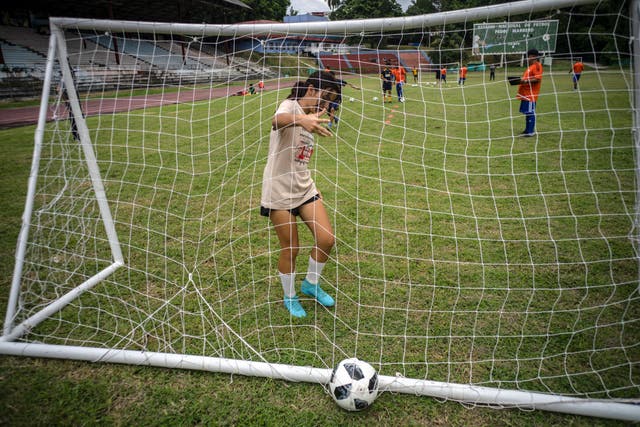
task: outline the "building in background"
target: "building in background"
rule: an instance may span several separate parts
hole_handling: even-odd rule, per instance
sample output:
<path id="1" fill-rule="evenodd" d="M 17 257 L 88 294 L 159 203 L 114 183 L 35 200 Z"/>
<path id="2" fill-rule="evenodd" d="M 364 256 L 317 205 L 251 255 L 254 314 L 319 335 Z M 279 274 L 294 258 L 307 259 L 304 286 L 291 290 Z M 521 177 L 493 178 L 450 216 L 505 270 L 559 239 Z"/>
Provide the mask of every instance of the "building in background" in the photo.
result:
<path id="1" fill-rule="evenodd" d="M 235 51 L 250 51 L 269 54 L 284 54 L 305 55 L 315 57 L 325 53 L 330 53 L 339 54 L 348 53 L 349 48 L 344 42 L 343 37 L 337 36 L 317 34 L 270 34 L 247 38 L 239 38 L 235 43 Z M 284 23 L 305 23 L 329 21 L 328 16 L 323 12 L 316 12 L 308 14 L 285 16 Z M 273 21 L 261 20 L 244 22 L 239 24 L 278 24 L 281 22 Z"/>

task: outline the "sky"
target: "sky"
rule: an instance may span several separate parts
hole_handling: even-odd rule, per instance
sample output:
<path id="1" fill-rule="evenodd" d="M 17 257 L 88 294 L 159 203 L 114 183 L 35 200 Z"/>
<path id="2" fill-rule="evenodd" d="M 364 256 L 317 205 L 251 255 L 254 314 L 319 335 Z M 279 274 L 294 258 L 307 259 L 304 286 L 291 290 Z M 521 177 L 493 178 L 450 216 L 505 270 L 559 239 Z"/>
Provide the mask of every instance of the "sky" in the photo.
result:
<path id="1" fill-rule="evenodd" d="M 299 14 L 311 13 L 312 12 L 329 11 L 326 1 L 322 0 L 291 0 L 291 7 L 295 10 L 297 10 Z M 405 12 L 412 0 L 396 0 L 402 7 Z"/>

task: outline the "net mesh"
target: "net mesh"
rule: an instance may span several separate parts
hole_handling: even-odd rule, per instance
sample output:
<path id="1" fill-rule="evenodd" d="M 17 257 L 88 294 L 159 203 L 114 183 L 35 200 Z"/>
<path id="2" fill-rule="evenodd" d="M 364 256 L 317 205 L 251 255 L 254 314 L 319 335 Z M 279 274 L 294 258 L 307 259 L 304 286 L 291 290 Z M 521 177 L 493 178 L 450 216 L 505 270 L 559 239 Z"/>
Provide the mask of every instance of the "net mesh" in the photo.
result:
<path id="1" fill-rule="evenodd" d="M 232 39 L 201 34 L 108 33 L 67 28 L 64 33 L 70 63 L 86 123 L 124 259 L 124 266 L 19 339 L 30 342 L 199 355 L 330 368 L 345 357 L 357 356 L 387 375 L 597 398 L 637 398 L 639 360 L 638 258 L 633 239 L 637 185 L 632 116 L 633 75 L 630 66 L 630 20 L 625 8 L 607 3 L 503 19 L 521 21 L 552 18 L 559 20 L 556 54 L 545 56 L 535 138 L 518 138 L 525 121 L 507 77 L 523 73 L 522 57 L 516 54 L 472 56 L 473 22 L 394 32 L 376 31 L 339 36 L 291 33 Z M 348 83 L 331 137 L 319 138 L 310 165 L 338 240 L 320 281 L 337 302 L 330 310 L 301 297 L 308 316 L 293 320 L 285 309 L 276 262 L 281 248 L 270 222 L 258 213 L 272 115 L 296 82 L 318 67 L 329 67 Z M 47 123 L 15 322 L 20 323 L 114 262 L 75 122 L 68 115 L 67 87 L 58 84 L 53 120 Z M 403 101 L 383 102 L 379 73 L 386 62 L 398 61 L 408 69 Z M 303 279 L 313 238 L 301 223 L 298 282 Z M 588 64 L 575 91 L 569 71 L 577 56 Z M 470 66 L 465 85 L 458 84 L 458 66 Z M 313 43 L 334 51 L 304 55 Z M 436 80 L 437 70 L 448 68 L 447 83 Z M 496 63 L 495 79 L 487 67 Z M 53 79 L 61 81 L 58 65 Z"/>

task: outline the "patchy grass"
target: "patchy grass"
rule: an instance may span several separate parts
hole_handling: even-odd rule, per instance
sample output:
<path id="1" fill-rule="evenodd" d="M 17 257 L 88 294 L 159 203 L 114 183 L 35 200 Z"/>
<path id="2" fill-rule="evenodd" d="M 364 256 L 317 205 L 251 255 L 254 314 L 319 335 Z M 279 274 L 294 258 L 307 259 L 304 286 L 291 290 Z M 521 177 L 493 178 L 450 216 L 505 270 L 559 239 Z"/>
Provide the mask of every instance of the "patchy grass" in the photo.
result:
<path id="1" fill-rule="evenodd" d="M 637 390 L 627 382 L 633 362 L 639 360 L 636 301 L 637 264 L 630 240 L 635 200 L 635 171 L 627 79 L 584 73 L 580 92 L 573 92 L 565 72 L 546 76 L 539 105 L 538 138 L 515 139 L 524 121 L 504 80 L 485 84 L 483 74 L 470 74 L 466 86 L 406 86 L 406 104 L 373 102 L 380 95 L 378 76 L 357 78 L 361 91 L 346 88 L 338 129 L 332 138 L 318 138 L 311 167 L 335 226 L 338 243 L 323 279 L 338 301 L 335 310 L 325 310 L 304 299 L 309 318 L 293 322 L 283 309 L 275 264 L 279 245 L 267 221 L 258 215 L 262 171 L 265 161 L 271 115 L 289 89 L 251 97 L 236 97 L 87 118 L 127 266 L 32 332 L 30 338 L 51 343 L 92 344 L 151 351 L 177 352 L 329 367 L 345 356 L 356 355 L 371 362 L 384 374 L 494 386 L 604 397 L 607 388 L 623 396 L 637 396 Z M 407 395 L 383 394 L 373 407 L 360 415 L 339 411 L 321 386 L 198 372 L 1 357 L 3 424 L 211 424 L 470 425 L 607 425 L 615 423 L 563 415 L 464 408 L 460 404 Z M 32 310 L 48 294 L 65 292 L 111 260 L 87 175 L 65 121 L 47 127 L 37 206 L 55 202 L 56 211 L 72 213 L 56 233 L 48 233 L 41 265 L 29 265 L 24 276 L 31 292 L 24 295 L 25 310 Z M 0 131 L 5 160 L 1 169 L 2 190 L 0 303 L 6 304 L 33 143 L 33 126 Z M 41 208 L 38 222 L 44 231 L 56 220 Z M 40 289 L 32 278 L 39 275 L 61 286 Z M 306 230 L 300 234 L 305 255 L 312 241 Z M 63 156 L 67 158 L 65 182 L 57 177 Z M 629 344 L 624 353 L 616 349 L 622 341 Z M 306 268 L 303 254 L 297 271 Z M 31 241 L 45 243 L 39 233 Z"/>

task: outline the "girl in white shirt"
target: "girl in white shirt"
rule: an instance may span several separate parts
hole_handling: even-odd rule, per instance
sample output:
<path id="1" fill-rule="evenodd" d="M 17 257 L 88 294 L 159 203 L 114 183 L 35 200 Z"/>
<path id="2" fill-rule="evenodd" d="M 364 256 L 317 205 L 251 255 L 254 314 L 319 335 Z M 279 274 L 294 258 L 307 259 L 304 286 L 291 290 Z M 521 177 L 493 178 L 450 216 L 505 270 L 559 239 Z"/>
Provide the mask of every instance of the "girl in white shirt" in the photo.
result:
<path id="1" fill-rule="evenodd" d="M 341 87 L 330 72 L 318 71 L 309 76 L 307 80 L 296 83 L 287 99 L 279 106 L 272 120 L 268 158 L 263 177 L 261 205 L 261 215 L 269 217 L 275 229 L 281 248 L 278 264 L 278 269 L 284 292 L 284 304 L 293 317 L 305 317 L 306 313 L 299 301 L 295 288 L 295 262 L 299 250 L 297 216 L 307 225 L 314 237 L 315 244 L 311 251 L 307 274 L 302 283 L 301 290 L 303 294 L 314 297 L 322 306 L 331 307 L 335 301 L 320 287 L 319 280 L 335 241 L 331 224 L 320 195 L 308 169 L 308 164 L 314 148 L 314 133 L 323 136 L 332 136 L 331 132 L 324 126 L 331 120 L 321 117 L 326 114 L 328 105 L 332 102 L 340 102 Z"/>

